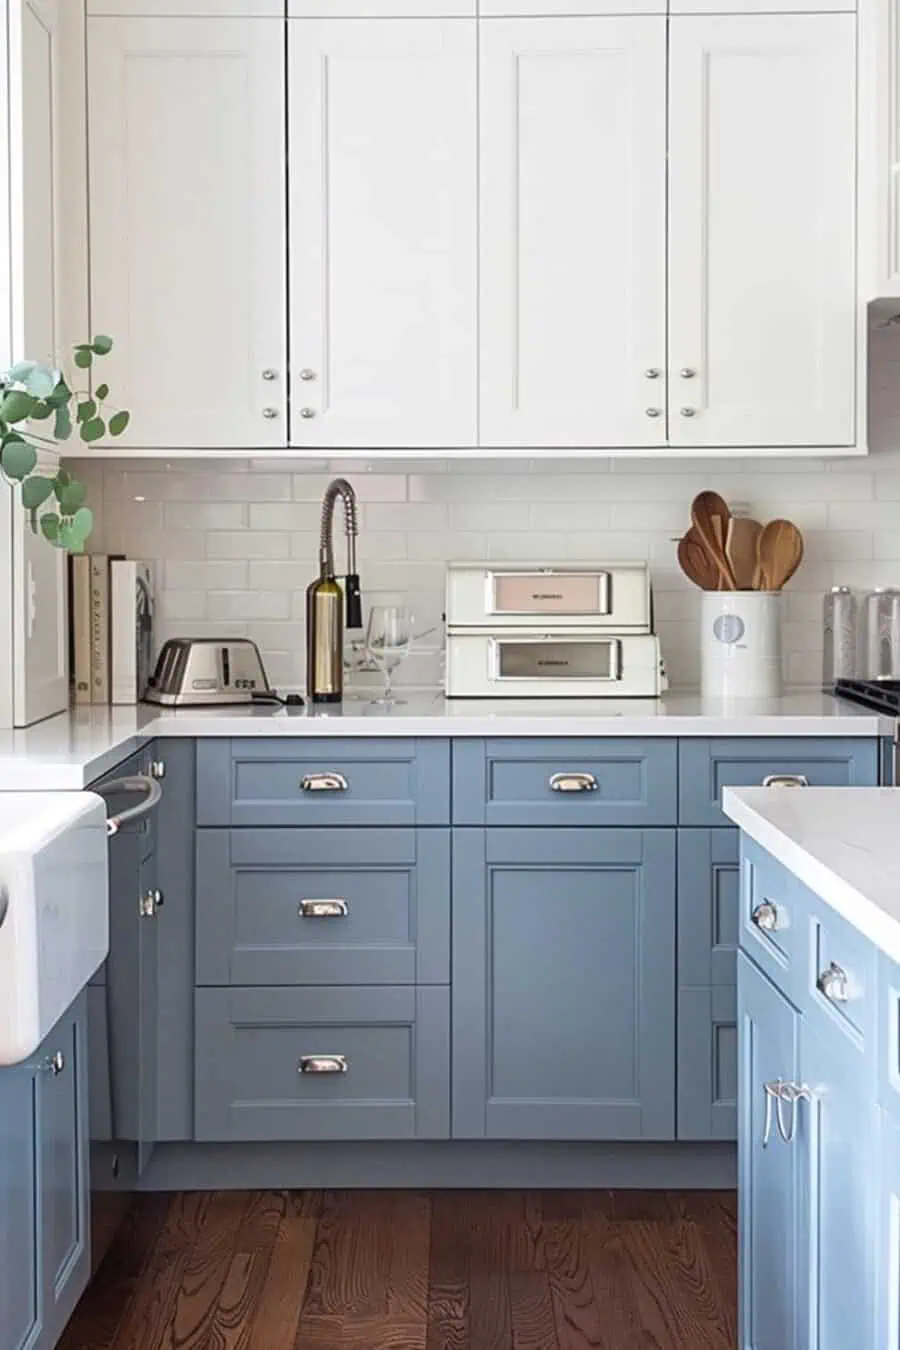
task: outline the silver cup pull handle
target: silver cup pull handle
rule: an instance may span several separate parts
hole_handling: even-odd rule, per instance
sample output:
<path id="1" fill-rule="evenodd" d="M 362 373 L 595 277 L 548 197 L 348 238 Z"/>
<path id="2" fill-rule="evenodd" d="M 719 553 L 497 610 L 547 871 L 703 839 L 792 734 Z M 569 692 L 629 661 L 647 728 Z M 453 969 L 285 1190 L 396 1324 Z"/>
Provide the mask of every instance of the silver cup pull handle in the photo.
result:
<path id="1" fill-rule="evenodd" d="M 552 775 L 549 780 L 550 789 L 557 792 L 573 792 L 596 791 L 598 787 L 597 778 L 590 772 L 560 772 Z"/>
<path id="2" fill-rule="evenodd" d="M 816 983 L 819 990 L 826 998 L 835 1003 L 846 1003 L 849 998 L 849 982 L 847 972 L 832 961 L 827 968 L 819 974 Z"/>
<path id="3" fill-rule="evenodd" d="M 804 774 L 776 773 L 765 776 L 762 781 L 762 787 L 794 788 L 799 787 L 809 787 L 809 780 Z"/>
<path id="4" fill-rule="evenodd" d="M 301 1057 L 298 1067 L 298 1071 L 301 1075 L 312 1074 L 322 1074 L 347 1073 L 349 1066 L 346 1057 L 339 1054 L 326 1054 L 322 1055 L 306 1055 Z"/>
<path id="5" fill-rule="evenodd" d="M 303 778 L 300 785 L 303 792 L 344 792 L 349 790 L 348 780 L 341 773 L 333 771 L 306 774 Z"/>
<path id="6" fill-rule="evenodd" d="M 301 902 L 298 909 L 299 916 L 303 918 L 342 918 L 348 916 L 349 911 L 347 902 L 343 899 L 306 899 Z"/>

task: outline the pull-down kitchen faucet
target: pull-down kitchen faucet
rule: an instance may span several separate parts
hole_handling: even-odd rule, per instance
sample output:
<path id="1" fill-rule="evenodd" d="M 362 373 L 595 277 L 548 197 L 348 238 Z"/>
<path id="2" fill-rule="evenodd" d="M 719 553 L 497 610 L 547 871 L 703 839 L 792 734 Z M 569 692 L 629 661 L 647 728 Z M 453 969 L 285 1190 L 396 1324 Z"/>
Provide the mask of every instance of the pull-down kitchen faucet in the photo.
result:
<path id="1" fill-rule="evenodd" d="M 344 578 L 346 597 L 346 626 L 349 630 L 362 628 L 362 611 L 359 575 L 356 570 L 356 540 L 358 533 L 358 513 L 355 492 L 346 479 L 338 478 L 330 483 L 323 498 L 319 550 L 319 577 L 308 587 L 306 595 L 307 643 L 307 695 L 311 702 L 327 703 L 340 702 L 343 695 L 343 645 L 344 623 L 341 588 L 336 579 L 333 542 L 335 505 L 339 496 L 343 502 L 347 543 L 347 572 Z"/>

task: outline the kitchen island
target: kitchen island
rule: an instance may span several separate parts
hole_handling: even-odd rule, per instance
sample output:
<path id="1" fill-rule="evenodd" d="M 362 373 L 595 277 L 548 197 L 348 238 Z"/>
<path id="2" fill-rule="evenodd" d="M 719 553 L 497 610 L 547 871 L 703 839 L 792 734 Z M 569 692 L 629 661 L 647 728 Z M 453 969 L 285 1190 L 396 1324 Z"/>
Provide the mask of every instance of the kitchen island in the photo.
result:
<path id="1" fill-rule="evenodd" d="M 896 1346 L 900 1312 L 900 873 L 897 857 L 900 792 L 892 787 L 773 792 L 755 788 L 725 788 L 722 809 L 742 829 L 738 975 L 739 1060 L 738 1111 L 741 1275 L 741 1344 L 763 1350 Z"/>

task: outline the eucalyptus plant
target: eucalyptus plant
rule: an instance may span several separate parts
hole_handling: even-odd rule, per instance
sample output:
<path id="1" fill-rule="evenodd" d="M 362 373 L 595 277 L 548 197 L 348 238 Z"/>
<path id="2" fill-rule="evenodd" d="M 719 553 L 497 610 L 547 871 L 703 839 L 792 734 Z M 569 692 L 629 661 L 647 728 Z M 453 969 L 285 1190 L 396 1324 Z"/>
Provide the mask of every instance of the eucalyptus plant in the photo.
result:
<path id="1" fill-rule="evenodd" d="M 20 486 L 22 505 L 29 515 L 31 528 L 54 546 L 73 552 L 81 552 L 93 526 L 93 515 L 86 503 L 86 487 L 61 467 L 54 474 L 37 471 L 39 449 L 57 448 L 77 432 L 84 445 L 91 445 L 108 434 L 115 438 L 124 434 L 131 416 L 125 409 L 108 413 L 109 386 L 101 382 L 92 391 L 74 390 L 61 370 L 33 361 L 21 361 L 0 375 L 0 468 L 7 480 Z M 91 370 L 96 359 L 106 356 L 114 346 L 111 337 L 100 335 L 73 348 L 74 367 L 83 373 Z M 34 425 L 52 422 L 52 436 L 39 434 Z"/>

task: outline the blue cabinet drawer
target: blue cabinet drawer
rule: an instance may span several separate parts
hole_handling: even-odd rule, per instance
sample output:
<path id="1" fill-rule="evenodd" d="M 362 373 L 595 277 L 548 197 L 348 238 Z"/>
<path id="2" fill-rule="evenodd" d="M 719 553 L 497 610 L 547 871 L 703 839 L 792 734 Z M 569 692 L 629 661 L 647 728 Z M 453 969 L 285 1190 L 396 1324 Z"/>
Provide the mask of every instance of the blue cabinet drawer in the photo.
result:
<path id="1" fill-rule="evenodd" d="M 204 1141 L 376 1140 L 448 1137 L 449 1131 L 449 992 L 448 988 L 318 988 L 198 989 L 195 996 L 196 1071 L 195 1094 L 195 1138 Z"/>
<path id="2" fill-rule="evenodd" d="M 877 785 L 879 778 L 879 747 L 876 739 L 825 738 L 747 738 L 709 740 L 686 738 L 679 742 L 679 824 L 711 827 L 731 824 L 720 810 L 722 788 L 726 786 L 759 786 L 772 777 L 796 777 L 813 786 Z"/>
<path id="3" fill-rule="evenodd" d="M 677 1135 L 678 1140 L 734 1140 L 737 1134 L 738 1038 L 737 1029 L 737 984 L 731 987 L 687 988 L 678 991 Z"/>
<path id="4" fill-rule="evenodd" d="M 201 829 L 196 836 L 197 932 L 196 977 L 199 985 L 392 985 L 449 982 L 450 902 L 450 831 L 441 828 L 364 830 L 320 829 Z"/>
<path id="5" fill-rule="evenodd" d="M 766 973 L 776 986 L 796 1005 L 802 996 L 805 965 L 803 907 L 802 897 L 795 878 L 754 842 L 744 837 L 742 842 L 740 885 L 740 945 L 750 958 Z"/>
<path id="6" fill-rule="evenodd" d="M 735 829 L 683 829 L 678 831 L 678 982 L 680 986 L 717 987 L 733 988 L 736 981 L 736 961 L 740 908 L 739 834 Z"/>
<path id="7" fill-rule="evenodd" d="M 457 740 L 453 746 L 453 820 L 456 825 L 521 826 L 631 826 L 674 825 L 676 817 L 676 741 L 665 739 L 551 739 L 523 739 Z"/>
<path id="8" fill-rule="evenodd" d="M 811 1026 L 834 1042 L 834 1033 L 839 1030 L 845 1033 L 856 1047 L 874 1051 L 877 997 L 877 952 L 869 940 L 802 884 L 795 880 L 797 895 L 795 903 L 804 931 L 805 948 L 804 983 L 799 1004 Z"/>
<path id="9" fill-rule="evenodd" d="M 201 826 L 309 826 L 332 825 L 363 826 L 402 826 L 450 823 L 449 743 L 443 740 L 310 738 L 270 739 L 200 740 L 197 757 L 197 823 Z"/>

